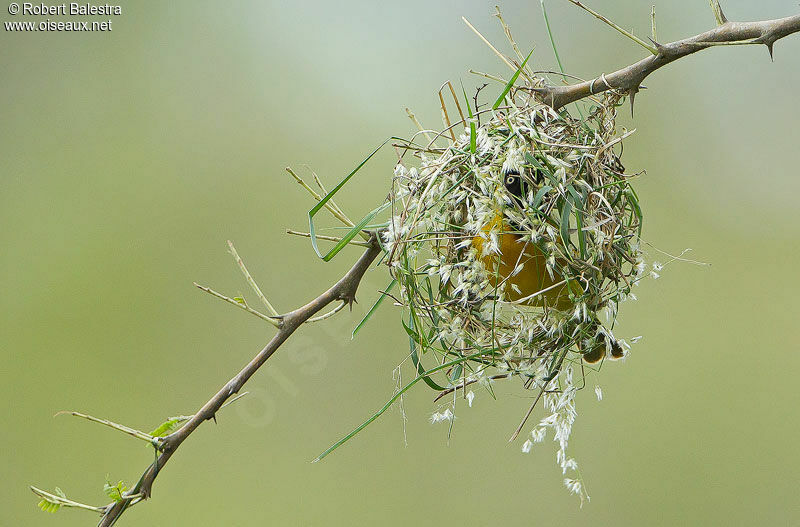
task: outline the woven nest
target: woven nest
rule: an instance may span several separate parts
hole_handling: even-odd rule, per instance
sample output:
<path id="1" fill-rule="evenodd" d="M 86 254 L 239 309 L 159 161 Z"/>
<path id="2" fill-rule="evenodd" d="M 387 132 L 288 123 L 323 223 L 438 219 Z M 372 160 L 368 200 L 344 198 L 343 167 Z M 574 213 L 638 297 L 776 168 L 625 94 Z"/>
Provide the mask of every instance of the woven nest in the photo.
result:
<path id="1" fill-rule="evenodd" d="M 645 270 L 638 238 L 642 227 L 641 208 L 618 156 L 624 136 L 616 136 L 614 121 L 621 96 L 612 92 L 584 111 L 586 118 L 573 118 L 565 111 L 557 112 L 537 99 L 535 87 L 542 79 L 531 79 L 508 93 L 505 106 L 475 114 L 460 137 L 453 137 L 446 146 L 436 147 L 446 131 L 424 146 L 412 142 L 405 147 L 419 159 L 413 168 L 403 161 L 396 166 L 391 197 L 393 216 L 384 238 L 392 272 L 400 287 L 399 301 L 404 307 L 404 324 L 414 343 L 411 355 L 420 374 L 433 369 L 427 357 L 436 356 L 436 371 L 424 380 L 447 394 L 498 378 L 520 378 L 526 388 L 538 389 L 552 415 L 533 430 L 533 438 L 540 440 L 547 425 L 568 436 L 574 414 L 573 366 L 624 357 L 628 345 L 612 335 L 618 304 L 627 298 Z M 559 462 L 566 470 L 567 458 L 562 451 Z"/>

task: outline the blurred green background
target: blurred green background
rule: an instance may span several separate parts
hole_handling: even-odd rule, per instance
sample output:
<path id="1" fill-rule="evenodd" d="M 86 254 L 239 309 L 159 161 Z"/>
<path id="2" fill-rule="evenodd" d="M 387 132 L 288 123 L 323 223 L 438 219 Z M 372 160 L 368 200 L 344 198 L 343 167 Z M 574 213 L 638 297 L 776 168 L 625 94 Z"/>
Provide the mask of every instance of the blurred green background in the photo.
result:
<path id="1" fill-rule="evenodd" d="M 104 479 L 135 481 L 153 456 L 147 447 L 123 435 L 70 417 L 52 418 L 57 410 L 77 409 L 148 430 L 170 415 L 192 413 L 251 357 L 274 331 L 263 323 L 194 289 L 193 280 L 230 293 L 249 292 L 225 249 L 231 238 L 270 298 L 285 311 L 324 290 L 359 253 L 351 248 L 327 265 L 316 258 L 306 240 L 286 237 L 284 227 L 304 228 L 310 200 L 282 169 L 308 164 L 333 185 L 386 136 L 414 133 L 403 107 L 410 106 L 427 127 L 440 126 L 436 89 L 447 79 L 480 84 L 467 68 L 507 75 L 502 65 L 459 19 L 463 14 L 497 45 L 505 43 L 490 2 L 412 2 L 128 2 L 109 33 L 9 33 L 0 35 L 0 317 L 3 417 L 0 523 L 11 525 L 94 525 L 92 514 L 67 509 L 52 517 L 40 512 L 27 486 L 60 487 L 77 500 L 104 504 Z M 123 525 L 530 525 L 800 525 L 797 376 L 800 371 L 796 261 L 800 257 L 797 160 L 800 35 L 778 42 L 774 65 L 763 47 L 719 48 L 684 59 L 654 74 L 638 98 L 635 119 L 625 110 L 620 125 L 639 130 L 626 144 L 624 160 L 629 171 L 648 170 L 636 184 L 646 212 L 645 239 L 660 249 L 713 264 L 709 268 L 675 262 L 638 290 L 639 301 L 623 305 L 621 336 L 644 335 L 626 362 L 610 364 L 594 379 L 606 392 L 600 403 L 590 389 L 581 393 L 572 446 L 593 500 L 583 507 L 563 487 L 549 442 L 528 455 L 506 442 L 531 400 L 513 385 L 499 385 L 497 402 L 480 392 L 472 409 L 460 408 L 450 443 L 445 425 L 429 425 L 432 393 L 421 387 L 405 398 L 406 425 L 396 407 L 321 464 L 309 460 L 383 404 L 395 387 L 392 371 L 408 352 L 397 309 L 388 304 L 353 343 L 349 332 L 388 281 L 385 269 L 373 270 L 363 282 L 356 310 L 298 333 L 248 384 L 250 395 L 192 436 L 157 480 L 153 499 L 126 514 Z M 565 1 L 550 0 L 549 13 L 567 71 L 586 78 L 642 58 L 642 50 Z M 522 48 L 536 47 L 535 68 L 555 67 L 537 1 L 509 1 L 500 6 Z M 355 217 L 379 204 L 388 190 L 393 162 L 389 149 L 363 171 L 338 202 Z M 658 5 L 659 38 L 670 41 L 711 28 L 714 19 L 705 0 L 676 0 Z M 643 37 L 649 33 L 650 1 L 595 1 L 592 6 Z M 797 13 L 796 1 L 724 2 L 731 20 L 767 19 Z M 43 19 L 9 15 L 3 4 L 2 21 Z M 666 258 L 649 248 L 650 261 Z"/>

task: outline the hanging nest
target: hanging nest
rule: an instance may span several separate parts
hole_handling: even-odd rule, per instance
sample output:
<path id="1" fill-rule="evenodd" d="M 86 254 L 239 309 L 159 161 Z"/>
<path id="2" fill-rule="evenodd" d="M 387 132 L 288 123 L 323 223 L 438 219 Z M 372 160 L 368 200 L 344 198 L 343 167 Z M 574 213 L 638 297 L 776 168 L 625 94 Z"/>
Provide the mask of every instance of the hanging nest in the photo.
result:
<path id="1" fill-rule="evenodd" d="M 537 90 L 545 80 L 525 73 L 494 109 L 470 111 L 463 134 L 458 137 L 445 130 L 422 145 L 413 141 L 403 147 L 419 160 L 411 167 L 403 160 L 396 166 L 390 198 L 393 214 L 383 238 L 392 274 L 399 285 L 399 301 L 404 308 L 403 323 L 413 342 L 411 357 L 428 385 L 444 393 L 467 393 L 468 386 L 501 378 L 519 378 L 525 388 L 536 390 L 550 413 L 532 432 L 522 449 L 526 451 L 551 427 L 560 443 L 559 462 L 565 472 L 575 464 L 565 456 L 566 443 L 575 415 L 573 396 L 580 383 L 572 370 L 626 356 L 628 345 L 612 335 L 619 303 L 628 298 L 645 271 L 640 245 L 642 214 L 637 198 L 618 156 L 623 138 L 615 133 L 615 116 L 623 95 L 610 92 L 583 110 L 587 117 L 577 119 L 564 110 L 557 112 L 539 100 Z M 436 145 L 449 137 L 446 147 Z"/>

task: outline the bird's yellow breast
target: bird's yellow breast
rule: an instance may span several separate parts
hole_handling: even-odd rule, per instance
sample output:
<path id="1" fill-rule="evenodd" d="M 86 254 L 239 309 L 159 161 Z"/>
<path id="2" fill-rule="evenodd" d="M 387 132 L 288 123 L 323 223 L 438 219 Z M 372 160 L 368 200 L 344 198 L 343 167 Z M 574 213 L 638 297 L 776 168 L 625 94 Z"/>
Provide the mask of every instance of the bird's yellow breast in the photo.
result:
<path id="1" fill-rule="evenodd" d="M 556 275 L 551 277 L 546 266 L 546 257 L 536 245 L 513 232 L 505 221 L 500 218 L 496 218 L 481 230 L 488 237 L 493 230 L 497 233 L 500 254 L 484 253 L 484 245 L 489 242 L 482 236 L 474 237 L 472 243 L 489 274 L 493 276 L 493 284 L 504 290 L 506 298 L 513 301 L 536 295 L 524 303 L 531 305 L 545 305 L 564 310 L 572 308 L 568 292 L 568 284 L 563 282 L 562 278 Z M 513 271 L 521 265 L 521 270 L 512 275 Z"/>

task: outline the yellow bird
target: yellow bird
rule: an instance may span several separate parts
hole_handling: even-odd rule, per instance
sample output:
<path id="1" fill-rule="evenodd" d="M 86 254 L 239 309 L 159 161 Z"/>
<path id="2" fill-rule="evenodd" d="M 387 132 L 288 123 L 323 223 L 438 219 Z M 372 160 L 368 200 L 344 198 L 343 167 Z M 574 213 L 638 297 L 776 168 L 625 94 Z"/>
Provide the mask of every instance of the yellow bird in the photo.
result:
<path id="1" fill-rule="evenodd" d="M 546 266 L 546 257 L 534 243 L 513 231 L 518 231 L 499 214 L 481 230 L 488 236 L 490 232 L 499 230 L 498 237 L 499 254 L 484 253 L 484 245 L 489 242 L 482 236 L 475 236 L 472 241 L 472 246 L 477 250 L 479 257 L 488 271 L 495 274 L 494 284 L 504 290 L 506 298 L 513 301 L 527 299 L 524 303 L 530 305 L 545 305 L 562 310 L 572 309 L 573 305 L 569 297 L 569 285 L 575 290 L 580 289 L 576 281 L 565 282 L 563 278 L 555 274 L 551 277 Z M 506 188 L 512 196 L 519 200 L 519 206 L 523 203 L 523 183 L 518 168 L 503 168 L 504 182 Z M 512 274 L 519 265 L 523 266 L 518 273 Z"/>
<path id="2" fill-rule="evenodd" d="M 511 225 L 499 212 L 481 231 L 488 237 L 491 232 L 499 230 L 498 237 L 499 255 L 484 253 L 484 245 L 489 242 L 481 235 L 473 237 L 472 244 L 487 270 L 495 273 L 494 285 L 504 289 L 507 299 L 515 301 L 524 299 L 526 305 L 547 306 L 566 311 L 573 309 L 574 305 L 569 296 L 570 288 L 575 295 L 584 292 L 577 280 L 565 280 L 555 273 L 552 277 L 547 269 L 545 255 L 538 246 L 517 233 L 520 229 Z M 582 350 L 582 359 L 588 363 L 596 363 L 608 356 L 614 360 L 624 357 L 624 351 L 616 340 L 608 338 L 608 342 L 601 342 L 590 349 Z M 518 169 L 511 167 L 503 167 L 504 185 L 520 207 L 524 208 L 524 184 Z M 512 274 L 519 265 L 523 266 L 518 273 Z"/>

